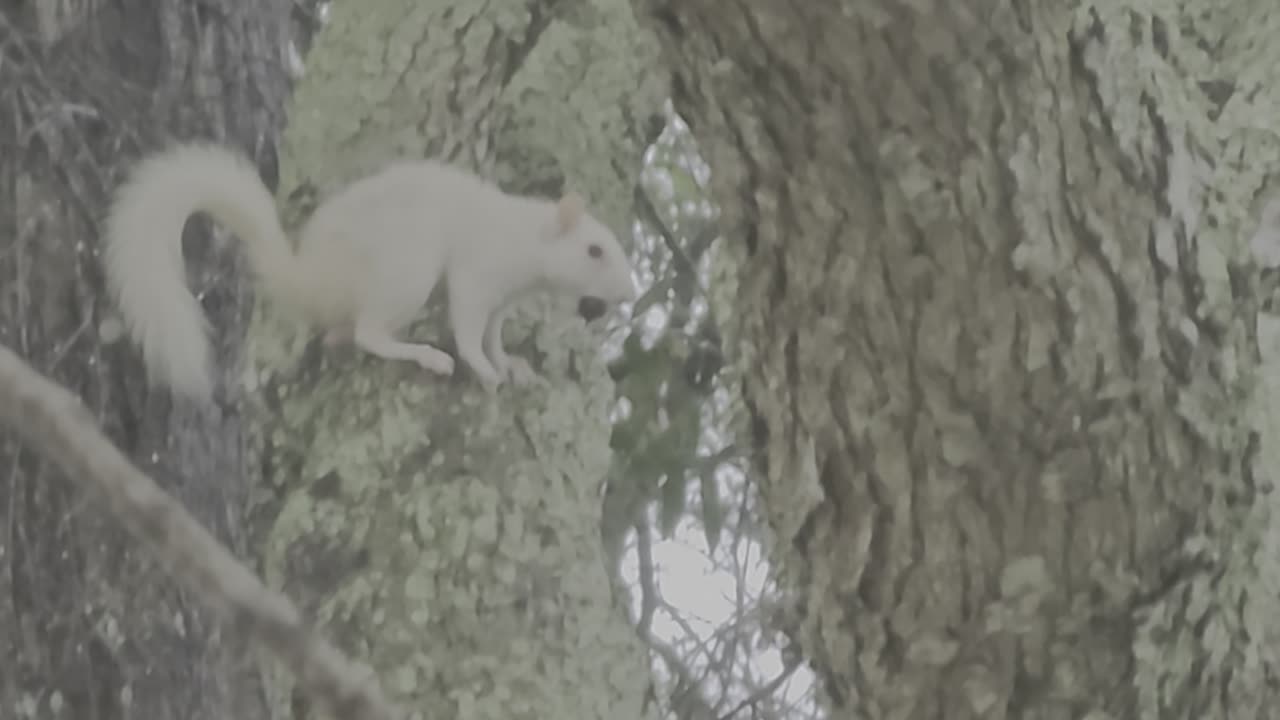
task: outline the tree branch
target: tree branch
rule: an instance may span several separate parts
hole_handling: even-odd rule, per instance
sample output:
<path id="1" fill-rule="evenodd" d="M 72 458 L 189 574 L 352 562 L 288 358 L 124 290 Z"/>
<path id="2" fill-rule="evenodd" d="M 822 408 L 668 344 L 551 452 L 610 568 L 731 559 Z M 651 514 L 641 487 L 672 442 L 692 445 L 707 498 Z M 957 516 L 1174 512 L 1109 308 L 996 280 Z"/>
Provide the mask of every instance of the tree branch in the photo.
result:
<path id="1" fill-rule="evenodd" d="M 0 345 L 0 422 L 65 473 L 70 480 L 103 497 L 120 522 L 180 581 L 211 609 L 221 614 L 289 666 L 307 692 L 339 718 L 354 720 L 391 720 L 396 717 L 374 678 L 358 670 L 355 665 L 303 623 L 300 613 L 286 597 L 269 589 L 208 533 L 187 511 L 137 468 L 106 438 L 77 397 L 33 370 L 8 349 Z"/>

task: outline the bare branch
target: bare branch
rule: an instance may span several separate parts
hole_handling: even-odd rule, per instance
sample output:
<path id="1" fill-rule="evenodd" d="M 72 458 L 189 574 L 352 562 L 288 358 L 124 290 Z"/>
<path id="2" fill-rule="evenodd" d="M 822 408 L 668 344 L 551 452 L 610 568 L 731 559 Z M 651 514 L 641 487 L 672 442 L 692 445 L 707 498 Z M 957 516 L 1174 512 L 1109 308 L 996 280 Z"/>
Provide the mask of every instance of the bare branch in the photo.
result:
<path id="1" fill-rule="evenodd" d="M 718 720 L 730 720 L 744 710 L 755 705 L 778 691 L 781 686 L 789 679 L 800 666 L 800 660 L 798 656 L 788 660 L 780 673 L 771 681 L 758 689 L 747 698 L 742 701 L 726 714 L 721 716 Z"/>
<path id="2" fill-rule="evenodd" d="M 270 590 L 207 532 L 187 511 L 137 468 L 106 438 L 77 397 L 33 370 L 7 348 L 0 346 L 0 420 L 27 444 L 62 469 L 69 479 L 102 496 L 120 521 L 167 569 L 202 601 L 286 663 L 298 677 L 301 686 L 337 717 L 347 720 L 390 720 L 399 716 L 386 701 L 374 677 L 363 672 L 303 623 L 300 613 L 286 597 Z"/>

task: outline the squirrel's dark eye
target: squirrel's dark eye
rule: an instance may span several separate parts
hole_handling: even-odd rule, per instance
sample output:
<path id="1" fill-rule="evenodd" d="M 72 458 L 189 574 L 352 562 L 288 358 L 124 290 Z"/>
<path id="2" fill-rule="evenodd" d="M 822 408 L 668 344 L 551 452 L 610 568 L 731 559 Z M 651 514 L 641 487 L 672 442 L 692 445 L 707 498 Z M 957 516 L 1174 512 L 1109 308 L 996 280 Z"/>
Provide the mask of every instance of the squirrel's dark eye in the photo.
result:
<path id="1" fill-rule="evenodd" d="M 603 253 L 602 249 L 599 245 L 591 244 L 588 248 L 588 255 L 594 259 L 598 259 L 602 257 Z"/>

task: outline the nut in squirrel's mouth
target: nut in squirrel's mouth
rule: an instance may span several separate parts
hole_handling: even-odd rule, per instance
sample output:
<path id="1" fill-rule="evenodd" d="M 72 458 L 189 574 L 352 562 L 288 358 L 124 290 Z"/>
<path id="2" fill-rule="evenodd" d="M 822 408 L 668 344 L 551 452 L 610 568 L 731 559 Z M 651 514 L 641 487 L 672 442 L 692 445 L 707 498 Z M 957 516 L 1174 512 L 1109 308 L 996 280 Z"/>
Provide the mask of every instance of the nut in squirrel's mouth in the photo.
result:
<path id="1" fill-rule="evenodd" d="M 603 316 L 607 309 L 607 305 L 604 300 L 596 297 L 581 297 L 578 303 L 578 313 L 586 322 L 591 322 Z"/>

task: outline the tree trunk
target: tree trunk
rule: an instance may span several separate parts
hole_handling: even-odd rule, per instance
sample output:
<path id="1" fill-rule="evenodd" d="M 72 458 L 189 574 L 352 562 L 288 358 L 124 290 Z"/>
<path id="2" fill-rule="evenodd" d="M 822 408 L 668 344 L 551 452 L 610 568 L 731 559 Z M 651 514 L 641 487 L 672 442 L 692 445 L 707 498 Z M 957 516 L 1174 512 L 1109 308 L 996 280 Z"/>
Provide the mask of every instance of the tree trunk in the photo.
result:
<path id="1" fill-rule="evenodd" d="M 269 160 L 288 86 L 279 58 L 288 36 L 287 0 L 211 0 L 196 7 L 176 0 L 128 0 L 114 3 L 0 3 L 0 342 L 81 396 L 114 441 L 233 548 L 245 543 L 241 517 L 249 481 L 244 464 L 242 422 L 230 407 L 201 411 L 169 404 L 167 392 L 150 393 L 138 355 L 125 343 L 114 341 L 112 310 L 103 290 L 97 236 L 108 198 L 125 166 L 175 136 L 223 137 Z M 100 510 L 33 455 L 4 440 L 0 442 L 0 653 L 0 715 L 5 717 L 211 719 L 263 717 L 262 697 L 242 659 L 243 643 L 226 644 L 206 614 L 159 571 Z M 196 241 L 188 254 L 213 324 L 219 330 L 221 358 L 234 357 L 247 315 L 231 255 Z"/>
<path id="2" fill-rule="evenodd" d="M 426 717 L 646 717 L 647 657 L 622 612 L 613 607 L 599 543 L 600 486 L 610 466 L 608 417 L 613 392 L 601 355 L 599 334 L 543 304 L 508 324 L 508 346 L 540 368 L 549 388 L 503 388 L 490 397 L 461 363 L 450 380 L 351 350 L 321 351 L 318 338 L 268 307 L 254 316 L 250 381 L 260 399 L 264 465 L 272 485 L 255 514 L 265 575 L 318 620 L 340 648 L 369 661 L 395 699 Z M 290 113 L 280 195 L 294 227 L 327 194 L 396 157 L 439 157 L 500 181 L 508 190 L 558 196 L 566 185 L 583 190 L 598 215 L 622 232 L 648 137 L 634 119 L 656 116 L 663 92 L 643 69 L 656 58 L 656 43 L 638 31 L 626 0 L 561 3 L 519 0 L 417 4 L 407 13 L 402 2 L 364 0 L 335 3 L 329 25 L 318 35 Z M 271 695 L 280 715 L 297 699 L 288 676 L 279 673 Z M 405 336 L 436 342 L 450 337 L 443 322 L 432 321 Z"/>
<path id="3" fill-rule="evenodd" d="M 1257 380 L 1258 277 L 1241 253 L 1255 225 L 1247 209 L 1280 150 L 1274 134 L 1255 131 L 1274 122 L 1277 92 L 1265 79 L 1280 59 L 1271 2 L 1237 2 L 1214 13 L 1118 2 L 1076 8 L 1065 2 L 961 2 L 779 3 L 774 0 L 634 0 L 664 41 L 678 111 L 688 120 L 709 163 L 734 271 L 723 300 L 758 458 L 758 487 L 772 536 L 772 558 L 790 607 L 781 623 L 823 679 L 833 718 L 1199 718 L 1267 716 L 1277 701 L 1278 647 L 1267 631 L 1278 611 L 1276 546 L 1265 466 L 1275 462 L 1275 438 Z"/>

